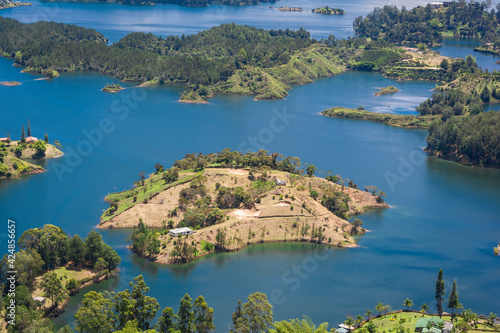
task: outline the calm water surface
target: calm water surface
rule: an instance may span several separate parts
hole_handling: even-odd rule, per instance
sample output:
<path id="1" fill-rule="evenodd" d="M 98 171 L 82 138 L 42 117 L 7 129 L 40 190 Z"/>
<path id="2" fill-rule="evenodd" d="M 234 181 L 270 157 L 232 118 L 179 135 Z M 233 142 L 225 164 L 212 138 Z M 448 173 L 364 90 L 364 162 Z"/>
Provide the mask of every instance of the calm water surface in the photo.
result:
<path id="1" fill-rule="evenodd" d="M 122 256 L 121 276 L 85 290 L 122 290 L 134 276 L 142 274 L 161 305 L 177 308 L 179 300 L 187 291 L 193 298 L 201 293 L 215 310 L 217 331 L 226 331 L 237 302 L 257 290 L 270 295 L 281 290 L 283 297 L 273 299 L 275 318 L 279 320 L 307 315 L 317 322 L 328 321 L 336 325 L 348 315 L 357 315 L 383 301 L 399 309 L 407 296 L 417 305 L 433 302 L 433 291 L 437 270 L 444 268 L 448 291 L 454 278 L 458 280 L 461 303 L 481 313 L 499 312 L 498 261 L 492 254 L 492 248 L 500 239 L 499 219 L 500 215 L 500 171 L 470 168 L 428 157 L 422 152 L 426 131 L 395 128 L 375 123 L 324 118 L 318 112 L 331 106 L 363 107 L 374 112 L 414 113 L 416 106 L 430 96 L 434 82 L 396 82 L 377 74 L 352 72 L 294 88 L 285 100 L 255 102 L 248 96 L 217 95 L 208 105 L 188 105 L 177 102 L 182 87 L 155 87 L 125 90 L 117 94 L 105 94 L 99 90 L 114 79 L 95 73 L 70 73 L 53 80 L 36 80 L 36 76 L 24 74 L 3 57 L 0 61 L 0 80 L 16 80 L 24 83 L 17 87 L 0 87 L 0 137 L 8 131 L 14 137 L 29 117 L 34 135 L 41 136 L 47 130 L 51 140 L 58 139 L 63 144 L 66 155 L 59 159 L 42 162 L 47 172 L 13 181 L 0 181 L 0 220 L 13 219 L 19 224 L 18 232 L 48 223 L 62 226 L 67 232 L 84 235 L 99 222 L 99 216 L 108 205 L 102 200 L 107 193 L 129 188 L 141 171 L 152 172 L 155 162 L 169 165 L 189 152 L 214 152 L 225 148 L 266 149 L 300 157 L 304 161 L 354 180 L 360 185 L 375 185 L 386 191 L 390 209 L 366 213 L 362 216 L 369 233 L 359 239 L 359 249 L 333 249 L 320 253 L 322 260 L 314 259 L 323 248 L 308 244 L 266 244 L 249 247 L 238 253 L 212 255 L 187 265 L 167 267 L 150 263 L 132 254 L 126 249 L 128 232 L 121 230 L 101 231 L 104 237 Z M 364 1 L 357 3 L 325 4 L 346 9 L 346 17 L 331 17 L 301 13 L 280 13 L 267 5 L 236 8 L 214 6 L 197 9 L 166 5 L 151 7 L 62 3 L 56 5 L 35 2 L 34 6 L 3 11 L 3 15 L 29 22 L 38 20 L 52 8 L 49 19 L 97 28 L 113 41 L 132 31 L 149 31 L 161 35 L 197 32 L 223 22 L 235 22 L 267 28 L 305 27 L 317 38 L 325 37 L 332 32 L 339 37 L 346 35 L 354 17 L 365 14 L 380 2 Z M 78 160 L 72 151 L 88 139 L 84 133 L 97 129 L 102 119 L 111 119 L 114 129 L 95 144 L 88 155 Z M 248 136 L 258 137 L 277 113 L 290 115 L 284 129 L 254 148 L 248 145 Z M 82 293 L 72 299 L 67 312 L 55 320 L 58 326 L 70 323 L 82 297 Z M 292 267 L 304 265 L 308 272 L 295 291 L 289 280 Z M 448 43 L 439 51 L 446 55 L 463 57 L 472 48 Z M 374 91 L 391 84 L 402 90 L 398 94 L 374 97 Z M 315 2 L 286 1 L 272 5 L 300 5 L 305 8 L 317 6 Z M 122 115 L 129 96 L 128 116 Z M 481 63 L 484 55 L 475 53 Z"/>

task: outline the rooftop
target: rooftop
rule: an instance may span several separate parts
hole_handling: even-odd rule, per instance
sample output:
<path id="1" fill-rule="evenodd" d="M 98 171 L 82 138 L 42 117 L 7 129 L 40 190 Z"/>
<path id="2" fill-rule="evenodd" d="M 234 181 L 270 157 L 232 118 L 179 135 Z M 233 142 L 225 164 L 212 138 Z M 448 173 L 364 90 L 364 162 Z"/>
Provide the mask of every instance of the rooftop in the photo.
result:
<path id="1" fill-rule="evenodd" d="M 171 229 L 170 232 L 174 233 L 178 233 L 187 232 L 194 231 L 191 228 L 187 227 L 181 227 L 183 228 L 179 228 Z"/>

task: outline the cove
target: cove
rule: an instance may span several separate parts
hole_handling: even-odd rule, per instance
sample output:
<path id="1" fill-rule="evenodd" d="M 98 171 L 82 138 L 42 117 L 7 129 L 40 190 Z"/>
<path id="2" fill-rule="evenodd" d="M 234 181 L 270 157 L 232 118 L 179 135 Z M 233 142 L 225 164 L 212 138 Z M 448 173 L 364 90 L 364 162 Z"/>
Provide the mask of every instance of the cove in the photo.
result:
<path id="1" fill-rule="evenodd" d="M 293 88 L 285 101 L 253 101 L 250 96 L 218 95 L 207 105 L 188 105 L 177 102 L 183 87 L 167 86 L 145 88 L 125 119 L 112 111 L 112 104 L 126 96 L 132 96 L 133 88 L 116 94 L 105 94 L 99 90 L 114 79 L 95 73 L 70 73 L 53 80 L 34 81 L 35 76 L 20 73 L 20 68 L 12 67 L 12 61 L 1 58 L 0 63 L 0 78 L 23 82 L 19 87 L 0 87 L 0 131 L 13 134 L 29 117 L 33 133 L 48 131 L 51 140 L 59 139 L 67 152 L 86 139 L 82 131 L 95 129 L 103 118 L 110 119 L 116 127 L 59 181 L 55 163 L 68 163 L 69 153 L 59 159 L 44 162 L 45 173 L 0 183 L 0 219 L 12 218 L 20 226 L 18 232 L 48 223 L 59 225 L 70 233 L 84 235 L 99 222 L 99 216 L 108 205 L 101 199 L 109 192 L 130 188 L 141 171 L 152 172 L 155 162 L 169 165 L 189 152 L 216 152 L 228 147 L 235 149 L 250 136 L 257 137 L 269 124 L 276 111 L 295 116 L 285 127 L 270 139 L 259 142 L 259 148 L 299 157 L 305 162 L 354 180 L 359 185 L 375 185 L 386 191 L 391 209 L 369 212 L 361 216 L 369 233 L 359 239 L 360 248 L 328 250 L 328 257 L 304 278 L 299 277 L 300 285 L 293 291 L 282 275 L 313 257 L 317 248 L 310 244 L 263 244 L 250 247 L 238 253 L 212 255 L 184 266 L 164 266 L 153 264 L 132 254 L 126 247 L 128 230 L 101 231 L 106 242 L 112 245 L 122 258 L 121 276 L 84 290 L 123 290 L 134 276 L 142 274 L 162 308 L 168 306 L 177 309 L 180 298 L 187 292 L 193 297 L 201 294 L 214 309 L 217 331 L 227 331 L 237 301 L 258 290 L 270 294 L 281 289 L 286 300 L 274 308 L 275 320 L 281 320 L 309 315 L 316 323 L 327 321 L 335 325 L 344 320 L 345 314 L 359 314 L 381 302 L 401 308 L 404 298 L 411 297 L 417 306 L 425 302 L 433 306 L 435 273 L 444 268 L 447 291 L 455 277 L 459 285 L 460 302 L 480 313 L 495 311 L 500 291 L 496 286 L 500 269 L 491 249 L 498 241 L 498 231 L 500 171 L 496 170 L 470 168 L 429 157 L 422 151 L 427 131 L 396 128 L 376 123 L 326 118 L 317 113 L 331 106 L 363 107 L 378 112 L 413 113 L 416 106 L 431 95 L 432 82 L 398 82 L 374 73 L 351 72 Z M 70 301 L 67 312 L 54 320 L 58 327 L 71 322 L 84 292 Z M 402 91 L 396 94 L 375 97 L 376 87 L 394 85 Z M 388 180 L 389 173 L 400 176 L 403 180 L 392 185 Z"/>

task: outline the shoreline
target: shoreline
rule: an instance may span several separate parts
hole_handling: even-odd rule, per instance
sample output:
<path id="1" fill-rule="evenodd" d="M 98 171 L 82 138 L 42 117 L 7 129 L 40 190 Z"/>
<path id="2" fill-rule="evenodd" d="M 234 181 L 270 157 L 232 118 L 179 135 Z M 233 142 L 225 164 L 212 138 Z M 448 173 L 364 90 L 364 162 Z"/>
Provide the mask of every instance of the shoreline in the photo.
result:
<path id="1" fill-rule="evenodd" d="M 317 241 L 303 240 L 298 239 L 288 240 L 266 240 L 254 242 L 247 243 L 238 247 L 237 249 L 233 249 L 224 251 L 219 251 L 213 250 L 201 253 L 195 257 L 191 260 L 185 262 L 173 261 L 168 259 L 168 256 L 158 257 L 154 259 L 143 255 L 133 250 L 132 249 L 132 245 L 127 245 L 127 248 L 136 255 L 144 259 L 146 259 L 152 262 L 168 266 L 171 265 L 181 265 L 191 263 L 206 256 L 211 254 L 224 253 L 236 253 L 242 250 L 247 247 L 260 244 L 275 243 L 306 243 L 319 245 L 327 247 L 340 249 L 345 248 L 356 248 L 361 247 L 357 243 L 353 244 L 348 244 L 340 246 L 332 243 L 324 242 L 318 243 Z"/>

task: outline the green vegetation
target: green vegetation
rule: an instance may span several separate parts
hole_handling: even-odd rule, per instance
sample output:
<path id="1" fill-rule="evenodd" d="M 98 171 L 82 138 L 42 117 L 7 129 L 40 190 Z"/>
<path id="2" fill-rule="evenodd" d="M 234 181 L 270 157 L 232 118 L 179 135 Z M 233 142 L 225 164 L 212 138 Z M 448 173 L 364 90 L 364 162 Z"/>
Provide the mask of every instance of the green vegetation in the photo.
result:
<path id="1" fill-rule="evenodd" d="M 9 332 L 52 332 L 53 325 L 49 319 L 42 319 L 50 316 L 62 306 L 68 298 L 69 294 L 75 294 L 85 283 L 94 282 L 114 271 L 120 262 L 120 257 L 110 246 L 104 243 L 100 234 L 92 230 L 83 241 L 77 234 L 70 238 L 60 227 L 48 224 L 40 228 L 29 229 L 20 236 L 17 242 L 19 251 L 14 253 L 14 247 L 0 260 L 0 283 L 5 286 L 9 283 L 7 279 L 12 275 L 7 273 L 15 268 L 17 272 L 15 281 L 16 291 L 15 295 L 7 288 L 2 288 L 2 299 L 6 308 L 15 296 L 17 309 L 14 321 L 16 325 L 9 325 Z M 49 300 L 45 304 L 39 304 L 33 300 L 33 296 L 44 296 Z M 41 326 L 49 328 L 49 330 L 41 330 Z M 7 320 L 14 319 L 7 316 Z M 18 298 L 22 296 L 23 302 Z"/>
<path id="2" fill-rule="evenodd" d="M 387 95 L 388 94 L 393 94 L 400 91 L 399 89 L 393 86 L 389 86 L 384 88 L 383 89 L 382 87 L 380 91 L 375 93 L 375 96 Z"/>
<path id="3" fill-rule="evenodd" d="M 325 14 L 336 15 L 345 15 L 346 13 L 343 9 L 337 8 L 331 8 L 327 6 L 323 7 L 319 7 L 317 8 L 312 10 L 313 13 Z"/>
<path id="4" fill-rule="evenodd" d="M 500 114 L 494 111 L 468 115 L 463 117 L 452 117 L 446 120 L 433 123 L 430 128 L 427 140 L 428 145 L 426 151 L 431 154 L 439 157 L 449 159 L 467 165 L 491 167 L 500 167 L 500 151 L 498 143 L 500 140 Z"/>
<path id="5" fill-rule="evenodd" d="M 336 118 L 363 120 L 373 121 L 383 123 L 394 126 L 417 128 L 429 128 L 433 121 L 440 118 L 439 116 L 427 115 L 420 116 L 410 115 L 404 115 L 384 113 L 378 113 L 372 112 L 362 109 L 351 109 L 339 107 L 335 107 L 322 111 L 323 115 Z"/>
<path id="6" fill-rule="evenodd" d="M 497 42 L 500 19 L 498 12 L 489 12 L 487 2 L 477 2 L 453 1 L 445 8 L 433 9 L 431 5 L 421 6 L 409 10 L 403 6 L 400 10 L 395 6 L 386 6 L 375 9 L 364 18 L 359 17 L 354 20 L 354 28 L 357 35 L 374 39 L 382 38 L 391 43 L 415 45 L 420 44 L 436 44 L 441 42 L 444 35 L 467 37 L 479 37 L 485 42 Z"/>
<path id="7" fill-rule="evenodd" d="M 138 2 L 133 0 L 121 0 L 117 1 L 118 4 L 133 5 L 144 5 L 167 4 L 174 4 L 182 6 L 193 7 L 202 7 L 212 5 L 244 6 L 249 5 L 255 5 L 263 2 L 265 3 L 278 1 L 276 0 L 147 0 Z M 81 2 L 92 2 L 105 3 L 109 1 L 104 0 L 75 0 Z M 70 1 L 68 0 L 43 0 L 46 1 Z"/>
<path id="8" fill-rule="evenodd" d="M 8 131 L 7 136 L 0 141 L 0 178 L 16 178 L 25 175 L 44 171 L 45 170 L 41 167 L 25 160 L 50 158 L 61 155 L 63 153 L 54 146 L 48 143 L 48 135 L 45 136 L 45 140 L 36 140 L 36 138 L 31 137 L 31 130 L 28 119 L 28 130 L 27 132 L 30 142 L 26 142 L 26 134 L 23 125 L 21 133 L 21 140 L 17 141 L 11 141 L 10 134 Z"/>
<path id="9" fill-rule="evenodd" d="M 105 92 L 117 92 L 123 89 L 125 89 L 119 84 L 112 83 L 110 86 L 107 82 L 106 85 L 102 90 Z"/>
<path id="10" fill-rule="evenodd" d="M 12 8 L 22 6 L 31 6 L 31 3 L 17 1 L 5 0 L 0 0 L 0 10 L 3 9 Z"/>

